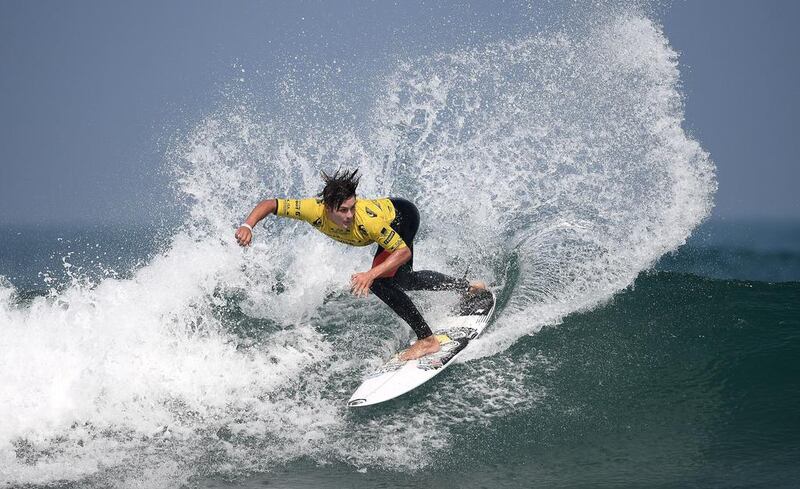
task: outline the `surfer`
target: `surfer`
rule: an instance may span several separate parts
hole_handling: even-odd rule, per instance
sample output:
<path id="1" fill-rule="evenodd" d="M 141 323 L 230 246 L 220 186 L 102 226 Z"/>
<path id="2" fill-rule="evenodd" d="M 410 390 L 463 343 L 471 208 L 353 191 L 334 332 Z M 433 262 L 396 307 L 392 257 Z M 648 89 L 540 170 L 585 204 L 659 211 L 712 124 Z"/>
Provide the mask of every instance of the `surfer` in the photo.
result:
<path id="1" fill-rule="evenodd" d="M 401 354 L 401 360 L 411 360 L 440 350 L 440 346 L 426 321 L 405 292 L 409 290 L 460 290 L 473 293 L 486 287 L 482 282 L 471 282 L 429 270 L 413 271 L 413 241 L 420 224 L 419 212 L 412 202 L 400 198 L 362 199 L 355 196 L 360 177 L 357 169 L 352 171 L 337 171 L 331 176 L 322 171 L 325 186 L 317 198 L 297 199 L 267 199 L 258 203 L 234 235 L 241 246 L 250 245 L 254 226 L 269 214 L 306 221 L 318 230 L 337 241 L 354 246 L 364 246 L 374 243 L 378 245 L 370 270 L 353 274 L 351 278 L 351 291 L 358 296 L 367 296 L 370 290 L 385 303 L 413 329 L 418 339 L 412 346 Z"/>

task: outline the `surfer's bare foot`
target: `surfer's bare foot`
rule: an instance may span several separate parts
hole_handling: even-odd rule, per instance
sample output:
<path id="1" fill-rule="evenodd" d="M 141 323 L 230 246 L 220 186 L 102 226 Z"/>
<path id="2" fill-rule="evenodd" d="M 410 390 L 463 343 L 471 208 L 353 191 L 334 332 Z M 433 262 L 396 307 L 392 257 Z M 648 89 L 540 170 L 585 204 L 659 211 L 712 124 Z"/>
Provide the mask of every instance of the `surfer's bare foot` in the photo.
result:
<path id="1" fill-rule="evenodd" d="M 433 335 L 432 335 L 417 341 L 408 349 L 400 355 L 400 360 L 405 361 L 416 359 L 428 354 L 438 352 L 441 348 L 437 338 Z"/>
<path id="2" fill-rule="evenodd" d="M 484 282 L 480 281 L 472 281 L 469 286 L 468 293 L 473 294 L 477 293 L 481 291 L 486 290 L 486 285 Z"/>

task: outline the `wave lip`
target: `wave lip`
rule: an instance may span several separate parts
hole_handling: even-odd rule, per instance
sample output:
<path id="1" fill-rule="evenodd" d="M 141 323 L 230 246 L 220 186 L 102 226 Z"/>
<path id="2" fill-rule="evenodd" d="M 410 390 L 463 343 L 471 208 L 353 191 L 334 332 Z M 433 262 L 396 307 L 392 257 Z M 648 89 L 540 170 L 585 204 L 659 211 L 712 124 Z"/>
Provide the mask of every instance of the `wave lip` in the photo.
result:
<path id="1" fill-rule="evenodd" d="M 707 152 L 682 129 L 683 112 L 678 59 L 660 28 L 648 18 L 627 13 L 606 23 L 441 55 L 426 60 L 406 63 L 391 77 L 388 97 L 377 107 L 375 120 L 384 121 L 377 131 L 380 152 L 391 156 L 384 161 L 384 173 L 419 202 L 436 229 L 431 240 L 471 264 L 491 262 L 495 267 L 474 270 L 502 281 L 504 261 L 516 267 L 502 318 L 481 342 L 480 356 L 504 350 L 521 336 L 557 322 L 566 314 L 595 306 L 631 284 L 639 272 L 653 265 L 659 257 L 684 243 L 694 228 L 710 214 L 716 187 L 715 170 Z M 500 259 L 489 258 L 500 249 Z"/>

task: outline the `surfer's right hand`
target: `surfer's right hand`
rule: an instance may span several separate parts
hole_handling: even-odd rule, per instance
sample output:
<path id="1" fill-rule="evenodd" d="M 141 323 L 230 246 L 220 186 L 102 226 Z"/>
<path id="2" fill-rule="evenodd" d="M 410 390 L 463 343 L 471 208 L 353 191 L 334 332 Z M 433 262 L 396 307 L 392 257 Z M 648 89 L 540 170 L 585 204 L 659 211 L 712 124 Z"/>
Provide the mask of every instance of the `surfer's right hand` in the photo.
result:
<path id="1" fill-rule="evenodd" d="M 250 229 L 246 226 L 242 226 L 237 229 L 235 235 L 236 239 L 239 245 L 245 247 L 243 246 L 247 246 L 251 243 L 252 237 L 252 233 Z"/>

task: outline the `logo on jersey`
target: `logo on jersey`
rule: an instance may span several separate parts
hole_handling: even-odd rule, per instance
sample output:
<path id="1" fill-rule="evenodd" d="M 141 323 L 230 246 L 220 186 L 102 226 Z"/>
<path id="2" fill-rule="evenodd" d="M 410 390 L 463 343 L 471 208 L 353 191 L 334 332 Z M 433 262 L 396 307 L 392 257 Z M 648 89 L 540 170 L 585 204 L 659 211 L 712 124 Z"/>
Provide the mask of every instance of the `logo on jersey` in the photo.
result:
<path id="1" fill-rule="evenodd" d="M 322 220 L 321 218 L 317 218 L 312 224 L 314 227 L 318 227 L 318 228 L 322 226 Z"/>
<path id="2" fill-rule="evenodd" d="M 367 229 L 366 229 L 364 225 L 360 224 L 359 223 L 358 228 L 364 235 L 368 235 Z"/>
<path id="3" fill-rule="evenodd" d="M 388 236 L 383 242 L 386 245 L 388 245 L 393 238 L 395 237 L 396 233 L 395 231 L 391 231 Z"/>
<path id="4" fill-rule="evenodd" d="M 369 216 L 374 218 L 378 216 L 377 215 L 373 210 L 368 207 L 364 207 L 366 212 Z"/>

